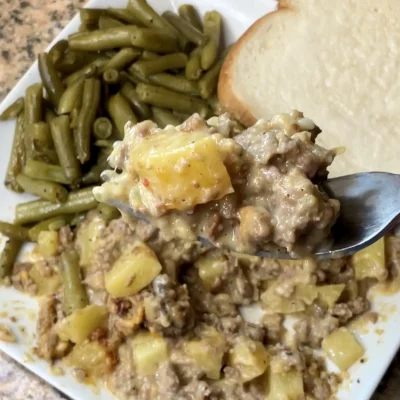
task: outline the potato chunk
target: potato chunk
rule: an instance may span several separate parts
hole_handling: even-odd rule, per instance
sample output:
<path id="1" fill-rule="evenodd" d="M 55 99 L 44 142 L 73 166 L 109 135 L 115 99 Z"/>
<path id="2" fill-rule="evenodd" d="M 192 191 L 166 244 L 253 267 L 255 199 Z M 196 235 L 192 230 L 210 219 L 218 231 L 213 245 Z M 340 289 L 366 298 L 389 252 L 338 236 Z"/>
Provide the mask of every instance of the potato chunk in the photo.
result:
<path id="1" fill-rule="evenodd" d="M 336 330 L 322 340 L 322 347 L 328 358 L 332 360 L 340 369 L 341 371 L 345 371 L 349 368 L 361 358 L 365 352 L 363 348 L 348 329 L 344 328 L 341 328 Z"/>
<path id="2" fill-rule="evenodd" d="M 299 298 L 295 296 L 288 298 L 281 296 L 276 293 L 276 283 L 272 283 L 268 288 L 261 296 L 261 301 L 264 309 L 269 313 L 279 313 L 288 314 L 300 312 L 305 310 L 305 305 L 304 301 Z"/>
<path id="3" fill-rule="evenodd" d="M 219 278 L 224 274 L 227 261 L 223 255 L 218 252 L 208 252 L 197 260 L 195 263 L 195 267 L 198 269 L 199 276 L 203 283 L 204 287 L 208 290 L 213 289 L 218 282 Z"/>
<path id="4" fill-rule="evenodd" d="M 58 272 L 54 270 L 46 271 L 45 266 L 40 262 L 36 262 L 33 266 L 28 273 L 30 278 L 36 284 L 37 288 L 37 295 L 42 296 L 55 293 L 61 285 L 61 278 Z"/>
<path id="5" fill-rule="evenodd" d="M 105 286 L 107 291 L 114 297 L 122 297 L 131 295 L 137 293 L 151 283 L 154 278 L 161 272 L 162 267 L 155 253 L 147 246 L 143 242 L 138 242 L 132 247 L 127 248 L 114 264 L 111 270 L 105 274 Z"/>
<path id="6" fill-rule="evenodd" d="M 263 374 L 266 370 L 269 364 L 269 354 L 265 347 L 261 342 L 255 341 L 245 337 L 242 337 L 234 347 L 230 350 L 229 354 L 228 365 L 236 368 L 240 373 L 243 382 L 247 382 Z"/>
<path id="7" fill-rule="evenodd" d="M 41 256 L 46 258 L 54 256 L 57 254 L 59 246 L 58 233 L 55 231 L 41 231 L 38 236 L 38 251 Z"/>
<path id="8" fill-rule="evenodd" d="M 388 273 L 386 266 L 385 253 L 385 239 L 381 238 L 376 242 L 352 256 L 351 263 L 354 269 L 355 276 L 356 280 L 361 280 L 367 278 L 374 278 L 380 281 L 386 280 Z"/>
<path id="9" fill-rule="evenodd" d="M 74 311 L 57 325 L 57 333 L 60 339 L 64 341 L 70 341 L 77 344 L 81 343 L 86 339 L 87 339 L 92 332 L 106 323 L 108 316 L 108 311 L 106 306 L 90 305 Z"/>
<path id="10" fill-rule="evenodd" d="M 322 305 L 326 307 L 331 307 L 335 305 L 335 304 L 339 299 L 346 285 L 344 284 L 333 284 L 329 285 L 326 285 L 318 286 L 318 298 Z"/>
<path id="11" fill-rule="evenodd" d="M 302 376 L 301 372 L 293 369 L 287 372 L 283 372 L 277 373 L 270 370 L 268 377 L 268 384 L 267 395 L 266 400 L 299 400 L 304 399 L 304 389 Z"/>
<path id="12" fill-rule="evenodd" d="M 141 195 L 141 199 L 147 211 L 152 215 L 159 215 L 160 209 L 164 211 L 172 209 L 185 210 L 191 209 L 196 205 L 219 199 L 229 193 L 233 192 L 230 177 L 224 164 L 216 142 L 210 134 L 199 132 L 180 132 L 174 131 L 153 134 L 136 143 L 132 148 L 130 156 L 132 161 L 132 168 L 139 178 L 139 191 Z"/>
<path id="13" fill-rule="evenodd" d="M 156 334 L 148 332 L 139 332 L 133 339 L 131 343 L 132 344 L 133 358 L 137 372 L 142 376 L 154 375 L 162 362 L 168 360 L 168 345 L 166 340 L 162 337 Z"/>

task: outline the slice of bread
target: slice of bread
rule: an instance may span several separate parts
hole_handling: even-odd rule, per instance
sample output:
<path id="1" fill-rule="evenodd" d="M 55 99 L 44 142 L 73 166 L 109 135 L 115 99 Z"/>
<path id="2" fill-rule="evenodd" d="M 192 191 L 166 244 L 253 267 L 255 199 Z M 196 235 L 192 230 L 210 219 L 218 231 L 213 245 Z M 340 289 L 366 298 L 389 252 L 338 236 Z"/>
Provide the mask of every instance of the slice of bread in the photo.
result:
<path id="1" fill-rule="evenodd" d="M 228 56 L 221 71 L 218 90 L 220 102 L 231 114 L 247 126 L 257 120 L 295 109 L 304 112 L 305 116 L 312 119 L 323 130 L 317 142 L 326 147 L 346 147 L 346 153 L 338 158 L 331 169 L 331 176 L 371 170 L 379 170 L 400 173 L 400 0 L 288 0 L 280 2 L 278 10 L 263 17 L 253 24 L 237 43 Z"/>

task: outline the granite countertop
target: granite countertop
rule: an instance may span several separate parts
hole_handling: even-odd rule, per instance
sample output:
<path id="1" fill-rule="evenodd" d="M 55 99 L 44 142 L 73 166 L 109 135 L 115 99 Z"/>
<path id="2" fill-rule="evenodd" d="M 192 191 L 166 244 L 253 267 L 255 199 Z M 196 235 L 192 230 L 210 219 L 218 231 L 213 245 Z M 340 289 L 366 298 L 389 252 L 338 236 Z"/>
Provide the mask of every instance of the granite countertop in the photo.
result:
<path id="1" fill-rule="evenodd" d="M 18 80 L 26 71 L 35 59 L 37 54 L 42 51 L 69 21 L 76 12 L 78 7 L 84 4 L 86 0 L 0 0 L 0 102 Z M 33 399 L 42 400 L 66 400 L 64 396 L 0 352 L 0 400 L 29 400 Z M 400 400 L 400 355 L 398 355 L 380 385 L 377 392 L 372 400 Z"/>

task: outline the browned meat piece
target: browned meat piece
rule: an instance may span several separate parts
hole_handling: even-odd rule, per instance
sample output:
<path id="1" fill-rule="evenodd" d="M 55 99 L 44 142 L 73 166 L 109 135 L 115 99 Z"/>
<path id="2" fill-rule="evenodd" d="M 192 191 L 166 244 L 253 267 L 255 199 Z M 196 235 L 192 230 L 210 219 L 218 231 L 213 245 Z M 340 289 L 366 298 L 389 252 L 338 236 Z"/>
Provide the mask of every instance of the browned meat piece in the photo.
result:
<path id="1" fill-rule="evenodd" d="M 369 310 L 370 305 L 368 300 L 362 297 L 359 297 L 354 300 L 350 301 L 347 303 L 341 303 L 337 304 L 329 311 L 331 315 L 339 319 L 340 325 L 346 324 L 350 320 L 356 316 L 361 314 L 368 310 Z"/>
<path id="2" fill-rule="evenodd" d="M 339 320 L 332 316 L 328 315 L 323 318 L 318 318 L 310 316 L 299 321 L 295 323 L 294 328 L 298 342 L 304 345 L 307 345 L 313 348 L 319 348 L 322 340 L 326 336 L 334 330 L 339 327 Z"/>

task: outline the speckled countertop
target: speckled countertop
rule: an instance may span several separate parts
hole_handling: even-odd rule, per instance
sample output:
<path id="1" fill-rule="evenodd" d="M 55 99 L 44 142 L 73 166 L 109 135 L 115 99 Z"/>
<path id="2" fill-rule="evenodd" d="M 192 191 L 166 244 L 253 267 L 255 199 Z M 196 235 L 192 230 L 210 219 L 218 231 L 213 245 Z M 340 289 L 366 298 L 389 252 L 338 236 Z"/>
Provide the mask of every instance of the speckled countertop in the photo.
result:
<path id="1" fill-rule="evenodd" d="M 0 0 L 0 102 L 17 81 L 26 71 L 35 59 L 37 54 L 47 46 L 50 42 L 68 22 L 77 11 L 77 8 L 84 4 L 86 0 Z M 48 385 L 0 352 L 0 400 L 63 400 L 67 399 Z M 400 400 L 400 355 L 398 355 L 382 382 L 377 393 L 372 400 Z"/>

